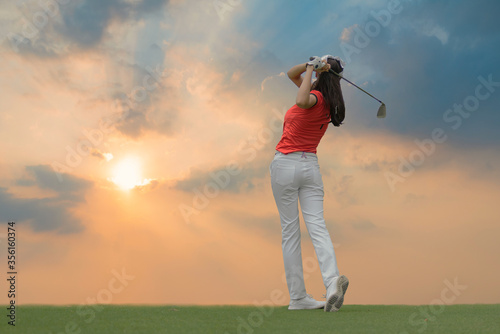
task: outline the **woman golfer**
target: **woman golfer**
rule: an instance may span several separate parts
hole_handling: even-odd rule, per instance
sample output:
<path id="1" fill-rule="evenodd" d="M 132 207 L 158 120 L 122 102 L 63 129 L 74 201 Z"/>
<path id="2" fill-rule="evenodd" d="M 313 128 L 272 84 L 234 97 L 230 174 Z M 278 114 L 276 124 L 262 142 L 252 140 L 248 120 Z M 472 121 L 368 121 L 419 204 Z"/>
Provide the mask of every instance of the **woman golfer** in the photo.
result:
<path id="1" fill-rule="evenodd" d="M 310 62 L 294 66 L 288 72 L 288 76 L 299 88 L 296 99 L 296 104 L 287 111 L 284 119 L 283 134 L 276 148 L 275 156 L 270 166 L 272 189 L 281 220 L 282 236 L 282 247 L 286 277 L 290 298 L 289 310 L 324 308 L 325 311 L 338 311 L 343 304 L 344 296 L 349 283 L 347 277 L 339 275 L 334 248 L 323 215 L 323 184 L 316 149 L 330 122 L 335 126 L 339 126 L 344 119 L 345 109 L 340 83 L 340 77 L 330 72 L 330 68 L 339 74 L 343 71 L 342 60 L 328 55 L 321 58 L 312 57 Z M 326 302 L 317 301 L 307 294 L 304 282 L 301 251 L 298 200 L 300 202 L 303 219 L 313 243 L 326 289 Z M 317 80 L 311 85 L 312 72 L 316 71 Z"/>

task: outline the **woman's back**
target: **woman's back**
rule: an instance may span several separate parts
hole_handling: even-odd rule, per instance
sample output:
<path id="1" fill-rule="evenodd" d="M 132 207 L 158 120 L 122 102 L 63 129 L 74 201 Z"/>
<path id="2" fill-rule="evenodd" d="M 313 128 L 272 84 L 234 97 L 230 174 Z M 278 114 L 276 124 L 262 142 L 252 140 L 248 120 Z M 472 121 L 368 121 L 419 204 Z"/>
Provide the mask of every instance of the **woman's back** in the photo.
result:
<path id="1" fill-rule="evenodd" d="M 279 143 L 277 145 L 275 149 L 285 154 L 298 151 L 316 153 L 317 146 L 327 129 L 330 121 L 330 111 L 326 105 L 322 93 L 313 89 L 310 93 L 316 96 L 317 100 L 316 104 L 312 107 L 308 109 L 299 108 L 296 104 L 289 109 L 285 116 L 283 130 L 283 134 Z"/>

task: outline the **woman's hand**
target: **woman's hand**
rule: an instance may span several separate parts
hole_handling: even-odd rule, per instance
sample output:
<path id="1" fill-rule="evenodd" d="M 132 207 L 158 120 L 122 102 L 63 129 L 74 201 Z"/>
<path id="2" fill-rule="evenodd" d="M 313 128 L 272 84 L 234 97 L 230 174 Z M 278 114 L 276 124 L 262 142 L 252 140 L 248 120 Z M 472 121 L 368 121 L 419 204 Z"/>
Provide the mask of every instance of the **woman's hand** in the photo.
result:
<path id="1" fill-rule="evenodd" d="M 329 65 L 326 60 L 324 60 L 322 61 L 326 64 L 321 68 L 316 70 L 317 73 L 320 73 L 328 71 L 331 67 L 330 63 Z"/>
<path id="2" fill-rule="evenodd" d="M 316 70 L 324 66 L 323 62 L 321 58 L 316 56 L 312 56 L 314 57 L 310 57 L 310 61 L 307 64 L 311 66 L 312 66 L 313 70 Z"/>
<path id="3" fill-rule="evenodd" d="M 296 65 L 289 70 L 287 74 L 290 79 L 296 86 L 300 88 L 302 84 L 303 80 L 302 76 L 301 76 L 305 71 L 306 73 L 307 64 L 309 63 L 304 63 Z M 321 61 L 326 64 L 320 69 L 316 70 L 316 78 L 318 75 L 318 73 L 324 72 L 329 70 L 331 66 L 327 63 L 326 59 Z"/>

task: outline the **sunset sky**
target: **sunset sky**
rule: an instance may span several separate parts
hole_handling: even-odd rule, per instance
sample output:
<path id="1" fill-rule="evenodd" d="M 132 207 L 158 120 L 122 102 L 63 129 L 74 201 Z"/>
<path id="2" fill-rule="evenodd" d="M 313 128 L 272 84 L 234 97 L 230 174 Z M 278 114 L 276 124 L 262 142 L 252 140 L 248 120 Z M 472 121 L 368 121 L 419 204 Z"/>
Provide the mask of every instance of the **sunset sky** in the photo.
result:
<path id="1" fill-rule="evenodd" d="M 338 128 L 330 126 L 317 150 L 325 187 L 325 217 L 336 251 L 340 272 L 351 279 L 345 304 L 429 304 L 439 298 L 449 282 L 462 286 L 452 303 L 500 303 L 500 209 L 500 62 L 500 3 L 496 1 L 366 0 L 317 1 L 183 0 L 20 0 L 1 3 L 0 14 L 0 258 L 1 278 L 6 274 L 7 221 L 16 221 L 18 243 L 19 303 L 37 304 L 131 303 L 136 304 L 261 304 L 271 299 L 273 291 L 282 291 L 289 303 L 282 258 L 280 221 L 270 186 L 269 166 L 281 134 L 284 113 L 294 104 L 297 88 L 286 76 L 287 70 L 312 56 L 339 55 L 347 64 L 343 75 L 381 99 L 387 106 L 387 119 L 376 119 L 378 103 L 342 80 L 342 87 L 347 110 L 344 124 Z M 301 221 L 307 292 L 320 299 L 325 290 L 310 238 Z M 0 303 L 7 303 L 6 293 L 0 292 Z"/>

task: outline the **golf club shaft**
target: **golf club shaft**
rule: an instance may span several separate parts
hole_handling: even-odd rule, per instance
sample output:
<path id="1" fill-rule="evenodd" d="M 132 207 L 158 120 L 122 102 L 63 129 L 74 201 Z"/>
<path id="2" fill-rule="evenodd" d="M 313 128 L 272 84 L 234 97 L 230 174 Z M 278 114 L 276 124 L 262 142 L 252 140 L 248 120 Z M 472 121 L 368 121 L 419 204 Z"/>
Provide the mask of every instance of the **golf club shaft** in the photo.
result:
<path id="1" fill-rule="evenodd" d="M 355 84 L 349 80 L 341 76 L 337 73 L 331 69 L 329 71 L 340 77 L 342 79 L 343 79 L 349 83 L 362 91 L 382 104 L 384 104 L 384 103 L 366 91 Z"/>

